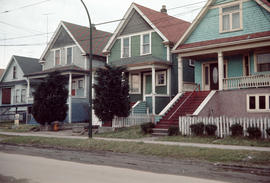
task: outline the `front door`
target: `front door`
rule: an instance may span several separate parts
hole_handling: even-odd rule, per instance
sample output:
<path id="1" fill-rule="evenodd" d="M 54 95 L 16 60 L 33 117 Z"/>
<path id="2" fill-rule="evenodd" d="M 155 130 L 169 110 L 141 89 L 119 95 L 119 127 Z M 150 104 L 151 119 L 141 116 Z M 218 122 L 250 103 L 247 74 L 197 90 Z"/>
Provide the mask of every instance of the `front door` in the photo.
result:
<path id="1" fill-rule="evenodd" d="M 219 88 L 218 69 L 218 65 L 217 63 L 214 63 L 210 64 L 210 90 L 218 90 Z"/>
<path id="2" fill-rule="evenodd" d="M 2 104 L 11 104 L 11 88 L 2 88 Z"/>

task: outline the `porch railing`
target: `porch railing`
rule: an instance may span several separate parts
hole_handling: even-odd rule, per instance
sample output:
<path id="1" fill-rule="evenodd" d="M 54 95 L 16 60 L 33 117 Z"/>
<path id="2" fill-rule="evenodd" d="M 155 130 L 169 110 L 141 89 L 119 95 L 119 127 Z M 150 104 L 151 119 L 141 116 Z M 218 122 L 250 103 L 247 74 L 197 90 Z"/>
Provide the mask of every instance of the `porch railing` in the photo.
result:
<path id="1" fill-rule="evenodd" d="M 224 78 L 223 81 L 223 88 L 224 90 L 233 89 L 246 88 L 261 87 L 270 86 L 270 74 L 263 74 L 261 75 L 254 75 L 250 76 L 236 77 Z"/>

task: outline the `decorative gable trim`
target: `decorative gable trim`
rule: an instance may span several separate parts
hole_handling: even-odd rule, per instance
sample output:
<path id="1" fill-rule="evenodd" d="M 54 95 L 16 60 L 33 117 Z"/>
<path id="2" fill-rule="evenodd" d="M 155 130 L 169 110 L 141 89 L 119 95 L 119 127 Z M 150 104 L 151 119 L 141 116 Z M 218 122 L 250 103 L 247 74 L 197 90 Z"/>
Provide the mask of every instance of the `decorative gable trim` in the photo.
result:
<path id="1" fill-rule="evenodd" d="M 9 71 L 10 70 L 10 66 L 12 63 L 14 59 L 14 63 L 15 62 L 18 69 L 17 70 L 17 74 L 18 72 L 18 70 L 19 68 L 20 70 L 23 74 L 25 74 L 21 68 L 20 67 L 20 66 L 17 61 L 15 57 L 13 56 L 15 55 L 13 55 L 10 60 L 5 70 L 0 79 L 0 82 L 2 82 L 4 78 Z M 19 78 L 16 78 L 16 80 L 19 80 Z"/>
<path id="2" fill-rule="evenodd" d="M 216 0 L 208 0 L 208 2 L 206 4 L 196 17 L 192 23 L 184 34 L 180 39 L 175 45 L 172 50 L 175 51 L 180 44 L 184 43 L 190 35 L 195 29 L 200 22 L 203 17 L 205 16 L 209 9 L 211 4 Z"/>
<path id="3" fill-rule="evenodd" d="M 42 54 L 40 60 L 40 62 L 42 62 L 46 54 L 55 42 L 56 41 L 58 36 L 59 36 L 61 27 L 65 28 L 64 29 L 72 39 L 82 52 L 83 54 L 87 54 L 85 52 L 80 45 L 73 36 L 69 30 L 62 21 L 61 21 L 53 35 L 50 40 L 49 43 Z"/>
<path id="4" fill-rule="evenodd" d="M 268 3 L 268 5 L 263 2 L 262 0 L 255 0 L 258 4 L 264 8 L 269 12 L 270 12 L 270 3 Z"/>
<path id="5" fill-rule="evenodd" d="M 115 42 L 118 36 L 118 35 L 122 30 L 128 22 L 129 21 L 128 17 L 134 8 L 137 11 L 145 21 L 151 26 L 154 31 L 158 33 L 161 38 L 162 38 L 164 42 L 168 42 L 168 40 L 147 17 L 147 16 L 143 14 L 141 10 L 133 3 L 131 5 L 125 14 L 121 22 L 120 22 L 112 36 L 103 50 L 104 55 L 109 53 L 111 48 Z"/>

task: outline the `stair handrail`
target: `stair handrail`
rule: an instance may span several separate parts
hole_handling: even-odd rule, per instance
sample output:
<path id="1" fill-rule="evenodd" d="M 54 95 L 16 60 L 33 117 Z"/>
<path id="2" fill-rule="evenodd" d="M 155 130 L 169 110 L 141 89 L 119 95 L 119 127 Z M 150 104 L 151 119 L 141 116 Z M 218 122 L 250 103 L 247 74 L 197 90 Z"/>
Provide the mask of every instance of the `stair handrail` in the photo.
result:
<path id="1" fill-rule="evenodd" d="M 197 89 L 201 90 L 200 89 L 200 85 L 196 85 L 196 86 L 189 96 L 184 100 L 182 104 L 178 106 L 178 107 L 174 112 L 171 116 L 170 114 L 170 117 L 167 119 L 171 119 L 171 118 L 178 110 L 179 109 L 183 106 L 185 102 L 189 99 L 196 90 Z"/>

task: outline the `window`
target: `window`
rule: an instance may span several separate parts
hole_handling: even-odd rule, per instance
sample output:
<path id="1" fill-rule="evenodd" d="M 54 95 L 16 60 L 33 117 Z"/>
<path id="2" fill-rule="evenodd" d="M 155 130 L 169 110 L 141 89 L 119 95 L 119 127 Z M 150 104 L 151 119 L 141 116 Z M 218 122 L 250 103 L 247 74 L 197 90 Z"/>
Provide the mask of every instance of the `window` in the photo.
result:
<path id="1" fill-rule="evenodd" d="M 140 74 L 138 73 L 134 74 L 131 74 L 130 79 L 130 93 L 140 93 Z"/>
<path id="2" fill-rule="evenodd" d="M 13 66 L 13 79 L 16 79 L 17 77 L 17 71 L 16 66 Z"/>
<path id="3" fill-rule="evenodd" d="M 26 89 L 22 89 L 21 92 L 21 102 L 24 103 L 26 102 Z"/>
<path id="4" fill-rule="evenodd" d="M 78 86 L 79 90 L 80 88 L 84 88 L 84 81 L 82 80 L 78 80 Z"/>
<path id="5" fill-rule="evenodd" d="M 205 66 L 205 73 L 204 71 L 205 77 L 205 85 L 208 85 L 209 83 L 209 67 L 207 66 Z"/>
<path id="6" fill-rule="evenodd" d="M 160 72 L 157 72 L 156 75 L 156 86 L 165 86 L 166 84 L 166 72 L 164 71 Z"/>
<path id="7" fill-rule="evenodd" d="M 242 19 L 241 4 L 235 4 L 235 5 L 223 7 L 221 7 L 220 11 L 220 32 L 226 32 L 238 30 L 242 28 Z"/>
<path id="8" fill-rule="evenodd" d="M 257 66 L 257 72 L 261 72 L 270 71 L 270 53 L 265 53 L 261 54 L 257 54 L 256 56 Z"/>
<path id="9" fill-rule="evenodd" d="M 18 103 L 20 102 L 19 98 L 20 92 L 20 90 L 18 89 L 16 89 L 15 94 L 15 102 Z"/>
<path id="10" fill-rule="evenodd" d="M 72 47 L 68 47 L 66 53 L 66 62 L 67 64 L 71 64 L 72 62 L 72 55 L 73 57 L 72 52 Z"/>
<path id="11" fill-rule="evenodd" d="M 123 38 L 122 41 L 122 58 L 130 57 L 130 37 L 125 37 L 127 38 Z"/>
<path id="12" fill-rule="evenodd" d="M 55 65 L 60 65 L 60 49 L 56 50 L 55 51 Z"/>
<path id="13" fill-rule="evenodd" d="M 72 91 L 71 92 L 72 96 L 75 96 L 76 94 L 76 81 L 73 80 L 72 83 Z"/>
<path id="14" fill-rule="evenodd" d="M 141 35 L 141 55 L 149 54 L 151 53 L 150 48 L 151 47 L 150 44 L 150 33 L 146 34 Z"/>
<path id="15" fill-rule="evenodd" d="M 270 94 L 254 94 L 252 95 L 247 95 L 247 110 L 250 112 L 269 112 L 270 110 Z"/>

